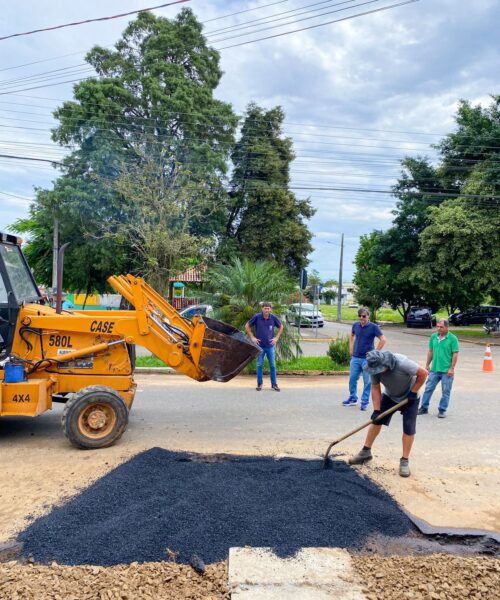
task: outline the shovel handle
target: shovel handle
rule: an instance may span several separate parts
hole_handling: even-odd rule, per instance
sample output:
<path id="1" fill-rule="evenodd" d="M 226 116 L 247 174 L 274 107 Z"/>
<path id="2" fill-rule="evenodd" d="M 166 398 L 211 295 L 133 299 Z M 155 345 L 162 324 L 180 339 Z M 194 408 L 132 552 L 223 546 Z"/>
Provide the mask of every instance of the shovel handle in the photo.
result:
<path id="1" fill-rule="evenodd" d="M 328 459 L 329 454 L 333 446 L 337 444 L 372 424 L 377 424 L 377 421 L 379 421 L 398 410 L 409 402 L 407 398 L 397 404 L 382 413 L 374 420 L 370 420 L 347 433 L 341 437 L 332 442 L 329 446 L 325 454 L 323 464 L 325 464 Z"/>

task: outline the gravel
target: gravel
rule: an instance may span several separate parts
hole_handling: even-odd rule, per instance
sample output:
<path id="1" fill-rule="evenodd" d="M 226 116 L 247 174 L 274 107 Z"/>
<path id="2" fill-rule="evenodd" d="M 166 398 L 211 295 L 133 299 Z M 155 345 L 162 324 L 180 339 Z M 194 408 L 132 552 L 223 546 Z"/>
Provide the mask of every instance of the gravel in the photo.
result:
<path id="1" fill-rule="evenodd" d="M 230 591 L 227 584 L 227 562 L 222 562 L 207 566 L 203 576 L 196 573 L 190 566 L 175 564 L 170 562 L 121 565 L 109 567 L 89 566 L 74 566 L 23 564 L 14 561 L 9 563 L 0 564 L 0 598 L 11 600 L 190 600 L 230 600 Z M 447 555 L 376 557 L 353 554 L 355 579 L 360 582 L 367 600 L 500 600 L 500 560 L 484 557 L 454 557 Z"/>
<path id="2" fill-rule="evenodd" d="M 0 565 L 0 598 L 7 600 L 197 600 L 229 600 L 230 592 L 227 583 L 227 563 L 220 563 L 208 566 L 204 576 L 198 575 L 191 567 L 166 562 L 156 563 L 123 565 L 110 567 L 88 566 L 72 567 L 59 565 L 54 563 L 49 566 L 41 565 L 24 565 L 14 562 Z"/>
<path id="3" fill-rule="evenodd" d="M 364 584 L 364 592 L 369 600 L 500 600 L 500 563 L 498 559 L 483 557 L 457 557 L 439 554 L 422 557 L 367 557 L 366 555 L 353 557 L 355 571 Z"/>
<path id="4" fill-rule="evenodd" d="M 18 538 L 24 542 L 24 553 L 43 563 L 109 565 L 137 562 L 154 562 L 176 557 L 177 562 L 189 564 L 195 555 L 206 564 L 226 560 L 230 546 L 272 547 L 280 557 L 292 556 L 301 546 L 361 548 L 368 538 L 378 533 L 388 536 L 403 536 L 414 531 L 413 525 L 387 493 L 342 462 L 334 462 L 331 470 L 321 470 L 321 462 L 289 459 L 278 460 L 268 457 L 223 457 L 208 459 L 154 448 L 137 456 L 115 469 L 65 504 L 32 523 Z"/>

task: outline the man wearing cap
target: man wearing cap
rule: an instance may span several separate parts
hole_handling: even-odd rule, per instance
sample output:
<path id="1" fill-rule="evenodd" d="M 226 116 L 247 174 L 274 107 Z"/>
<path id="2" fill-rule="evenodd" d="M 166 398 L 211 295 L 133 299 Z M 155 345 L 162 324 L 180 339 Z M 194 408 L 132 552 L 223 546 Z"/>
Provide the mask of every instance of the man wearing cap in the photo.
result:
<path id="1" fill-rule="evenodd" d="M 277 316 L 272 313 L 272 302 L 261 302 L 262 311 L 256 314 L 246 323 L 245 328 L 252 341 L 260 346 L 261 351 L 257 358 L 257 385 L 256 390 L 261 392 L 263 384 L 263 365 L 265 357 L 267 356 L 270 367 L 271 388 L 278 393 L 280 390 L 277 383 L 276 369 L 275 346 L 279 339 L 283 331 L 283 325 Z M 252 331 L 252 327 L 255 327 L 255 336 Z M 275 328 L 278 329 L 275 335 Z"/>
<path id="2" fill-rule="evenodd" d="M 401 354 L 396 354 L 386 351 L 373 350 L 367 354 L 367 362 L 364 368 L 370 374 L 372 386 L 371 391 L 374 411 L 371 416 L 372 423 L 368 430 L 364 446 L 357 455 L 349 459 L 349 465 L 360 465 L 372 460 L 371 448 L 381 429 L 382 424 L 388 426 L 393 414 L 388 415 L 380 421 L 378 416 L 406 398 L 409 402 L 400 409 L 403 418 L 402 455 L 400 461 L 399 474 L 403 477 L 410 476 L 409 458 L 416 431 L 416 424 L 419 399 L 417 392 L 424 385 L 427 375 L 427 371 L 416 363 Z M 384 384 L 384 394 L 381 390 L 381 384 Z"/>

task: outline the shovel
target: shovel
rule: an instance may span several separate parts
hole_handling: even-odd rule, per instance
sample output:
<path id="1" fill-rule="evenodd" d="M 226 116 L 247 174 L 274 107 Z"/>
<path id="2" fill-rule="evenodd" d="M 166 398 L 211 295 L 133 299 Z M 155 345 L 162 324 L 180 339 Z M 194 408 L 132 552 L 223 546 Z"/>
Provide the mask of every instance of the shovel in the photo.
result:
<path id="1" fill-rule="evenodd" d="M 334 446 L 358 432 L 372 424 L 377 424 L 377 422 L 381 420 L 387 416 L 395 412 L 408 403 L 408 399 L 404 399 L 404 400 L 395 405 L 379 415 L 375 420 L 370 420 L 332 442 L 328 447 L 323 460 L 322 467 L 323 469 L 330 468 L 332 465 L 329 456 L 331 450 Z"/>

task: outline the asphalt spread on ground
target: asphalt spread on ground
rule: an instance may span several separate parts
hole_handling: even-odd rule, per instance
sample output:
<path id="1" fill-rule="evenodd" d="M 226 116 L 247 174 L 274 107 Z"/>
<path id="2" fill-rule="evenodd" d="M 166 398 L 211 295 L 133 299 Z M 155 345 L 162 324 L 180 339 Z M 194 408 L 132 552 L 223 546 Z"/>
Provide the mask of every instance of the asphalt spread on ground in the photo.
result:
<path id="1" fill-rule="evenodd" d="M 174 556 L 179 563 L 190 563 L 194 554 L 208 564 L 226 559 L 231 546 L 271 547 L 281 557 L 293 556 L 300 547 L 326 547 L 361 548 L 371 536 L 381 534 L 391 537 L 405 536 L 415 531 L 411 522 L 387 493 L 343 462 L 333 461 L 332 469 L 322 470 L 320 460 L 275 459 L 270 457 L 221 456 L 214 458 L 178 453 L 154 447 L 121 465 L 60 507 L 56 507 L 47 515 L 34 521 L 18 538 L 24 543 L 24 553 L 43 563 L 54 561 L 68 565 L 87 564 L 107 566 L 116 564 L 165 560 Z"/>

